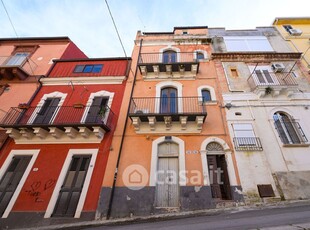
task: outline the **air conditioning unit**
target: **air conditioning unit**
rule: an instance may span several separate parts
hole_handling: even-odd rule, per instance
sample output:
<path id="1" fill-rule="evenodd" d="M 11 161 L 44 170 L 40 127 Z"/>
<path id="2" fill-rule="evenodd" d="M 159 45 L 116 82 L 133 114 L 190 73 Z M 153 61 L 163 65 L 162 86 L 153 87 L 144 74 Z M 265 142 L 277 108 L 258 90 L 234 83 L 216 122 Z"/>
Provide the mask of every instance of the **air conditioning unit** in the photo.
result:
<path id="1" fill-rule="evenodd" d="M 300 36 L 302 33 L 303 32 L 299 29 L 289 29 L 289 33 L 294 36 Z"/>
<path id="2" fill-rule="evenodd" d="M 273 63 L 272 66 L 273 71 L 276 72 L 282 72 L 285 68 L 284 64 L 282 63 Z"/>

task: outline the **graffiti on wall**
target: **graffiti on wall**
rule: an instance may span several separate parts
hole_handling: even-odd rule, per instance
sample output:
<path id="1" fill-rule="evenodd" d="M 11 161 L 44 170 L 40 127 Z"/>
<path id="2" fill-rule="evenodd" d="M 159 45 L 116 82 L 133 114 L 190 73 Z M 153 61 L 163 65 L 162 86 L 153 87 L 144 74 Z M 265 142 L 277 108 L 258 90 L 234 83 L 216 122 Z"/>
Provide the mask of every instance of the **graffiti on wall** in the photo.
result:
<path id="1" fill-rule="evenodd" d="M 29 196 L 34 197 L 34 201 L 37 202 L 42 202 L 44 201 L 41 197 L 42 194 L 46 191 L 52 188 L 54 185 L 56 181 L 55 179 L 48 179 L 45 183 L 40 181 L 36 181 L 31 184 L 30 189 L 29 189 L 24 192 L 28 193 Z"/>

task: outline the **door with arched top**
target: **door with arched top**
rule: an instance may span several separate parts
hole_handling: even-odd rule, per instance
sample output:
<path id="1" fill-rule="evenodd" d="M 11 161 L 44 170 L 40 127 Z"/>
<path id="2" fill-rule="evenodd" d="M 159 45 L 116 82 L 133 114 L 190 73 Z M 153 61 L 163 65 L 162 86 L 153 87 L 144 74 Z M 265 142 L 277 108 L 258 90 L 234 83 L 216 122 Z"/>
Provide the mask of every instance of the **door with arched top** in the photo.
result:
<path id="1" fill-rule="evenodd" d="M 173 113 L 177 113 L 178 109 L 177 99 L 177 89 L 170 87 L 166 87 L 161 90 L 160 105 L 160 113 L 166 113 L 168 114 Z"/>
<path id="2" fill-rule="evenodd" d="M 177 143 L 171 142 L 164 142 L 158 145 L 158 157 L 157 170 L 156 193 L 155 195 L 156 199 L 156 207 L 179 207 L 179 157 L 178 159 L 179 153 L 179 147 Z"/>
<path id="3" fill-rule="evenodd" d="M 225 153 L 222 146 L 216 142 L 212 142 L 208 144 L 206 148 L 207 152 L 207 161 L 209 173 L 210 183 L 212 195 L 212 198 L 224 200 L 230 200 L 231 198 L 231 192 L 229 179 L 226 160 L 225 155 Z"/>
<path id="4" fill-rule="evenodd" d="M 175 51 L 169 50 L 168 51 L 164 51 L 163 54 L 163 63 L 167 64 L 168 63 L 175 63 L 177 60 L 177 53 Z"/>

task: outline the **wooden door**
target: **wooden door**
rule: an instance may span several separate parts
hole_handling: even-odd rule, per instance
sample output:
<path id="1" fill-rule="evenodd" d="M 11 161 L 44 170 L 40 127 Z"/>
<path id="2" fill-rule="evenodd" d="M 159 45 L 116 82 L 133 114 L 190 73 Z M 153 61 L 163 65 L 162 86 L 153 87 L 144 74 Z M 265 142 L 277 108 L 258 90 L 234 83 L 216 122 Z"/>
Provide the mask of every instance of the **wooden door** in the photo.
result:
<path id="1" fill-rule="evenodd" d="M 32 157 L 33 156 L 14 156 L 8 168 L 4 174 L 0 181 L 0 217 L 2 216 L 14 193 L 20 181 L 23 176 L 28 165 Z"/>
<path id="2" fill-rule="evenodd" d="M 33 123 L 34 124 L 48 124 L 51 122 L 59 108 L 58 105 L 61 99 L 59 98 L 47 98 L 44 104 L 41 108 L 36 117 Z"/>
<path id="3" fill-rule="evenodd" d="M 170 87 L 168 87 L 161 90 L 161 96 L 160 101 L 161 99 L 160 106 L 160 112 L 163 113 L 171 114 L 172 113 L 177 113 L 178 109 L 178 102 L 177 93 L 177 89 Z"/>
<path id="4" fill-rule="evenodd" d="M 60 191 L 52 216 L 61 216 L 74 217 L 79 200 L 87 173 L 91 157 L 91 155 L 84 155 L 80 156 L 78 155 L 73 156 L 65 179 Z"/>
<path id="5" fill-rule="evenodd" d="M 103 120 L 106 112 L 107 110 L 108 97 L 95 97 L 90 107 L 86 118 L 85 123 L 97 123 Z"/>

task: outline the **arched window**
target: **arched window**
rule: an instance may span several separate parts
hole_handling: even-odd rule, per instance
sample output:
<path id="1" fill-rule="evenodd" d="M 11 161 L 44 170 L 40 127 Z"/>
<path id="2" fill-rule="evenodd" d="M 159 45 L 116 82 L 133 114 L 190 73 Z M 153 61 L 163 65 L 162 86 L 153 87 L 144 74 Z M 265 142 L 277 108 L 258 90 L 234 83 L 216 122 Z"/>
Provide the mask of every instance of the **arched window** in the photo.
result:
<path id="1" fill-rule="evenodd" d="M 163 54 L 163 63 L 173 63 L 177 62 L 177 53 L 175 51 L 171 50 L 166 50 L 168 51 L 164 51 Z"/>
<path id="2" fill-rule="evenodd" d="M 166 87 L 161 89 L 160 106 L 160 112 L 163 113 L 177 113 L 178 111 L 178 103 L 177 99 L 178 99 L 177 89 L 176 89 L 172 87 Z"/>
<path id="3" fill-rule="evenodd" d="M 306 142 L 307 140 L 298 122 L 294 121 L 290 116 L 282 112 L 277 112 L 275 113 L 274 113 L 273 117 L 277 131 L 281 140 L 284 144 L 300 144 Z"/>
<path id="4" fill-rule="evenodd" d="M 210 91 L 206 89 L 202 89 L 201 92 L 202 96 L 202 100 L 203 102 L 212 101 Z"/>
<path id="5" fill-rule="evenodd" d="M 204 54 L 201 52 L 197 52 L 196 55 L 196 59 L 199 60 L 204 59 Z"/>

